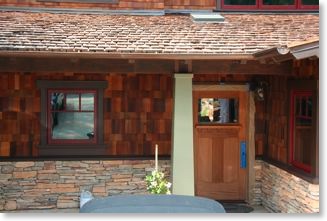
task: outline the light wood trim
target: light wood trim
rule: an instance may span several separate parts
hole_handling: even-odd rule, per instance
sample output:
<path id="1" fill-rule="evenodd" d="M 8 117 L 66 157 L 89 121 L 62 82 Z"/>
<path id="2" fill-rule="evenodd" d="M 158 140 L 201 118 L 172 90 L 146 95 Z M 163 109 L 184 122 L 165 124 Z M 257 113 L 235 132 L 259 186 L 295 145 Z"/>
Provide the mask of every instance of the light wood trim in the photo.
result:
<path id="1" fill-rule="evenodd" d="M 249 85 L 244 85 L 246 84 L 240 85 L 220 85 L 216 84 L 218 85 L 193 85 L 193 91 L 249 91 Z"/>

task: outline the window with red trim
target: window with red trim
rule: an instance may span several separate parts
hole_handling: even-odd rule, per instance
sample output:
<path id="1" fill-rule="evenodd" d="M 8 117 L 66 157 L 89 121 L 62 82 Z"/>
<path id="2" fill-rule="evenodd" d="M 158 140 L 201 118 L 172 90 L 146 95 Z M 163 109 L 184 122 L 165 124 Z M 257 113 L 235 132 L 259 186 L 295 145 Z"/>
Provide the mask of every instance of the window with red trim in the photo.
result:
<path id="1" fill-rule="evenodd" d="M 221 5 L 222 9 L 233 10 L 318 10 L 319 8 L 319 0 L 222 0 Z"/>
<path id="2" fill-rule="evenodd" d="M 293 90 L 291 93 L 291 99 L 290 138 L 290 163 L 294 166 L 303 170 L 310 173 L 312 168 L 312 148 L 314 148 L 314 144 L 315 132 L 314 128 L 313 107 L 313 91 L 303 91 Z"/>
<path id="3" fill-rule="evenodd" d="M 95 143 L 97 134 L 96 127 L 96 102 L 97 92 L 94 90 L 73 90 L 55 89 L 53 90 L 48 90 L 48 128 L 48 143 L 50 144 L 61 143 L 59 144 L 68 143 Z"/>

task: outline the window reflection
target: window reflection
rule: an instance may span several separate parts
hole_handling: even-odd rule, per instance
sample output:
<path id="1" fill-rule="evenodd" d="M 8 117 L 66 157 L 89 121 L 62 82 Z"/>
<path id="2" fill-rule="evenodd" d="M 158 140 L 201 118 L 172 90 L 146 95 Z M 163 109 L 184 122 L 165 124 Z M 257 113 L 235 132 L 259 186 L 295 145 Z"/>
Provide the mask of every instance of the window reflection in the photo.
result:
<path id="1" fill-rule="evenodd" d="M 199 123 L 237 123 L 238 121 L 238 99 L 230 98 L 202 98 L 200 99 L 199 100 L 198 115 L 198 119 Z"/>
<path id="2" fill-rule="evenodd" d="M 49 116 L 49 125 L 51 125 L 50 134 L 50 140 L 92 140 L 95 136 L 94 130 L 95 112 L 94 113 L 95 107 L 95 92 L 91 93 L 84 93 L 76 91 L 72 92 L 58 92 L 60 91 L 50 93 L 50 104 L 51 106 Z"/>

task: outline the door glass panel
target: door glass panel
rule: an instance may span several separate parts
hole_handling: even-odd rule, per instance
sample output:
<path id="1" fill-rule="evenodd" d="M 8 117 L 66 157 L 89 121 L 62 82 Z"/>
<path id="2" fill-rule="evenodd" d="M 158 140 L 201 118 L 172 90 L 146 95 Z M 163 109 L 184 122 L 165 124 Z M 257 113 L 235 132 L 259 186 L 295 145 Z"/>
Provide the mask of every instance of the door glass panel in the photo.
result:
<path id="1" fill-rule="evenodd" d="M 93 111 L 94 109 L 94 94 L 92 93 L 85 93 L 81 94 L 81 110 L 84 111 Z"/>
<path id="2" fill-rule="evenodd" d="M 263 0 L 263 4 L 266 5 L 293 5 L 295 4 L 295 0 Z"/>
<path id="3" fill-rule="evenodd" d="M 223 123 L 221 124 L 228 123 L 237 123 L 238 121 L 238 99 L 234 98 L 200 98 L 198 102 L 198 122 L 201 123 Z"/>
<path id="4" fill-rule="evenodd" d="M 66 94 L 66 110 L 72 111 L 75 110 L 79 110 L 79 95 L 77 94 Z"/>
<path id="5" fill-rule="evenodd" d="M 224 0 L 224 4 L 227 5 L 256 5 L 256 0 Z"/>

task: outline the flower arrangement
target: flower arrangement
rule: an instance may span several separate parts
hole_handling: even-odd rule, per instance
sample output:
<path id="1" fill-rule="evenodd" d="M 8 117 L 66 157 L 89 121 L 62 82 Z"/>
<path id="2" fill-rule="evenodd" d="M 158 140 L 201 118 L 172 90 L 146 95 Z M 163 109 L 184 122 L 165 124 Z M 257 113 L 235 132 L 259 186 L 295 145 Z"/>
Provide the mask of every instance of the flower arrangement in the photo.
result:
<path id="1" fill-rule="evenodd" d="M 159 171 L 158 168 L 158 146 L 156 143 L 155 150 L 155 170 L 152 171 L 151 175 L 147 175 L 145 179 L 147 185 L 147 189 L 150 193 L 155 194 L 171 194 L 170 187 L 171 187 L 171 183 L 166 180 L 164 176 L 164 173 Z"/>
<path id="2" fill-rule="evenodd" d="M 153 170 L 151 174 L 151 175 L 146 176 L 146 179 L 147 189 L 150 193 L 155 194 L 171 194 L 170 187 L 171 187 L 171 183 L 167 181 L 164 177 L 164 173 L 156 170 Z"/>

